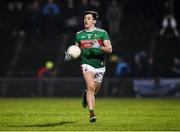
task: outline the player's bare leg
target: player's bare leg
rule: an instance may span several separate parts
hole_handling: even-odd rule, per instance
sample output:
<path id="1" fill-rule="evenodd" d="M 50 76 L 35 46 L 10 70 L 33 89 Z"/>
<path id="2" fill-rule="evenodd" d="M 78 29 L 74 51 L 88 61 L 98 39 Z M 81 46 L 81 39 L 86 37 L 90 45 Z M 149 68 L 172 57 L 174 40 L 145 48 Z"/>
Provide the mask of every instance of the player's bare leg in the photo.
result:
<path id="1" fill-rule="evenodd" d="M 96 81 L 95 82 L 95 95 L 96 95 L 100 88 L 101 87 L 101 83 Z"/>
<path id="2" fill-rule="evenodd" d="M 87 101 L 86 97 L 87 91 L 85 88 L 82 92 L 82 99 L 83 97 L 82 103 L 82 105 L 85 109 L 87 106 Z M 96 81 L 94 81 L 95 85 L 95 96 L 99 90 L 101 86 L 101 83 Z"/>
<path id="3" fill-rule="evenodd" d="M 82 99 L 83 97 L 82 101 L 82 105 L 85 109 L 87 106 L 87 101 L 86 97 L 87 91 L 85 88 L 82 92 Z M 95 85 L 95 94 L 94 92 L 95 96 L 99 90 L 101 86 L 101 82 L 94 81 Z"/>
<path id="4" fill-rule="evenodd" d="M 87 106 L 87 101 L 86 94 L 87 96 L 87 91 L 88 90 L 84 89 L 82 91 L 82 104 L 83 108 L 86 108 Z"/>
<path id="5" fill-rule="evenodd" d="M 87 101 L 90 114 L 90 122 L 94 122 L 96 121 L 96 117 L 94 112 L 95 104 L 95 96 L 94 98 L 95 91 L 95 87 L 94 78 L 95 74 L 94 73 L 90 71 L 85 71 L 87 72 L 83 72 L 83 74 L 86 84 L 87 88 L 87 92 L 86 97 Z"/>

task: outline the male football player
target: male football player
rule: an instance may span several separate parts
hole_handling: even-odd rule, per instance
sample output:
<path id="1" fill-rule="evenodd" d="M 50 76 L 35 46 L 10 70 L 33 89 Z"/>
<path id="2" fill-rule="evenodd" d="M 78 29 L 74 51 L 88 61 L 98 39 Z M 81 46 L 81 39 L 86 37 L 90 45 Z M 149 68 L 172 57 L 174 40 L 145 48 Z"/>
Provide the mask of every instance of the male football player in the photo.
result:
<path id="1" fill-rule="evenodd" d="M 82 104 L 84 108 L 88 106 L 89 111 L 90 115 L 90 122 L 94 122 L 96 121 L 96 117 L 94 109 L 95 109 L 95 96 L 101 85 L 102 80 L 106 69 L 105 68 L 105 64 L 104 55 L 112 52 L 112 48 L 111 43 L 109 39 L 109 37 L 106 31 L 102 29 L 95 27 L 98 17 L 98 13 L 94 11 L 85 11 L 83 15 L 84 19 L 84 29 L 76 33 L 76 41 L 75 45 L 78 45 L 81 49 L 81 56 L 80 61 L 81 59 L 81 65 L 82 73 L 86 83 L 86 88 L 87 89 L 83 90 L 83 95 Z"/>

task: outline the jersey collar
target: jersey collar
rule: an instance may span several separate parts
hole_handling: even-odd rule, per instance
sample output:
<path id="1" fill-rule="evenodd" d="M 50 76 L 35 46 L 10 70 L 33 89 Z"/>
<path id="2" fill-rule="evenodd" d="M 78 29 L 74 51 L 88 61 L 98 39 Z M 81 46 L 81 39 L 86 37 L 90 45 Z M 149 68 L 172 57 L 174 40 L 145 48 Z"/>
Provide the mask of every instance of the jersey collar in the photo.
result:
<path id="1" fill-rule="evenodd" d="M 86 32 L 91 32 L 97 29 L 96 28 L 95 26 L 93 29 L 89 30 L 85 29 Z"/>

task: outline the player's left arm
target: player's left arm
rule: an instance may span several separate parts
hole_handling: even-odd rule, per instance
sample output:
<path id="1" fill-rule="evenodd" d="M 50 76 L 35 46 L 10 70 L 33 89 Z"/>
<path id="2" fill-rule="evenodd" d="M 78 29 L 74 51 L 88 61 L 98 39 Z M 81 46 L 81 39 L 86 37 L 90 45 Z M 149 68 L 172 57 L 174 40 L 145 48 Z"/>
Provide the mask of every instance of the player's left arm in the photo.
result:
<path id="1" fill-rule="evenodd" d="M 106 53 L 112 53 L 112 46 L 110 40 L 104 40 L 103 42 L 103 46 L 101 47 L 102 51 L 104 51 Z"/>
<path id="2" fill-rule="evenodd" d="M 103 45 L 93 49 L 93 53 L 96 55 L 98 55 L 106 53 L 112 53 L 112 46 L 108 35 L 106 31 L 105 32 L 104 31 L 102 35 Z"/>
<path id="3" fill-rule="evenodd" d="M 103 42 L 103 44 L 101 48 L 103 52 L 108 53 L 112 53 L 112 48 L 111 41 L 110 41 L 108 33 L 105 31 L 104 31 L 102 36 Z"/>

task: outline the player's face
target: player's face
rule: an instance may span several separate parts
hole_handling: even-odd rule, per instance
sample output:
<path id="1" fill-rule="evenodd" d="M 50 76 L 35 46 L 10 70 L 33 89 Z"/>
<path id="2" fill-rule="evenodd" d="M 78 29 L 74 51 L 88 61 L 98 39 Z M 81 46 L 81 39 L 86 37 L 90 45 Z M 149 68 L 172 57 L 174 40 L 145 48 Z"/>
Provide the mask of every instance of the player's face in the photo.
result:
<path id="1" fill-rule="evenodd" d="M 84 16 L 84 27 L 88 29 L 93 28 L 95 24 L 95 20 L 93 18 L 92 14 L 88 14 Z"/>

